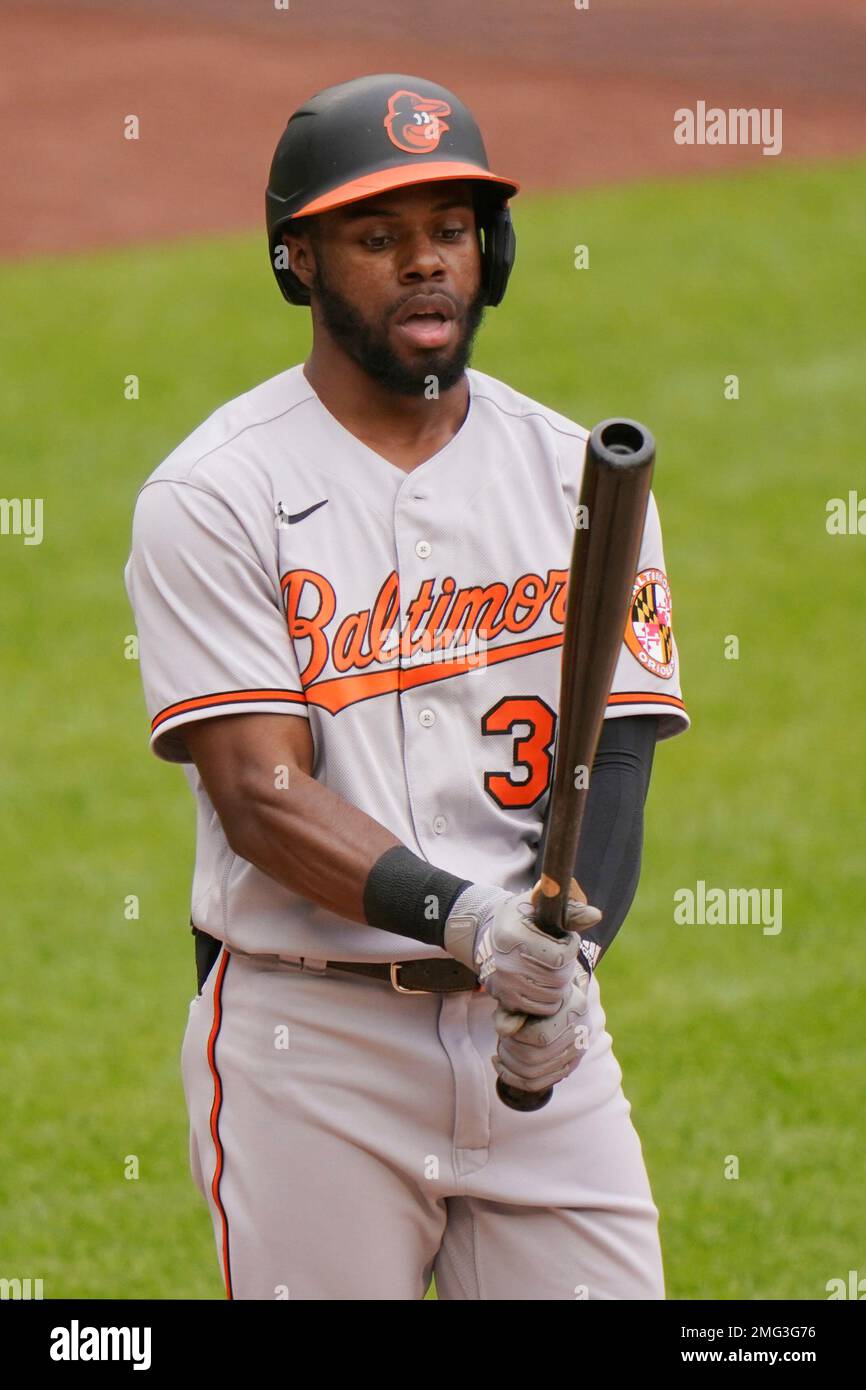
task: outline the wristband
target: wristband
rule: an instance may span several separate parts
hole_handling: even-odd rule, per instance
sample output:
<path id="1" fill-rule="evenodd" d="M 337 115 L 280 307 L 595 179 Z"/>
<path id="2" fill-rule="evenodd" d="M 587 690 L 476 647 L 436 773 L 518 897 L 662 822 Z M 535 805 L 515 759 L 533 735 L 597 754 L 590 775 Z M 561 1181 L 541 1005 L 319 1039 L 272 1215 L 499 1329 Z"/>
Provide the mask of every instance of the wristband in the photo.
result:
<path id="1" fill-rule="evenodd" d="M 373 865 L 364 887 L 363 905 L 367 923 L 373 927 L 444 949 L 443 944 L 445 923 L 456 899 L 472 883 L 432 865 L 401 844 L 390 848 Z"/>

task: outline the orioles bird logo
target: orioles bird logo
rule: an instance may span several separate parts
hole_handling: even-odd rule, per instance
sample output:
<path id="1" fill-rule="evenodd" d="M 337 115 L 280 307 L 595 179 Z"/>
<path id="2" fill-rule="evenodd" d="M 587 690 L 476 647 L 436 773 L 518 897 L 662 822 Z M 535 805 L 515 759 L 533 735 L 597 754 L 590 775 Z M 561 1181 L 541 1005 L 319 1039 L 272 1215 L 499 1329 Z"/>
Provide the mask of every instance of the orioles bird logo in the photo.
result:
<path id="1" fill-rule="evenodd" d="M 384 124 L 391 142 L 398 148 L 409 153 L 429 153 L 438 146 L 441 135 L 450 128 L 443 118 L 451 114 L 450 105 L 443 100 L 423 97 L 416 93 L 400 89 L 390 97 Z"/>

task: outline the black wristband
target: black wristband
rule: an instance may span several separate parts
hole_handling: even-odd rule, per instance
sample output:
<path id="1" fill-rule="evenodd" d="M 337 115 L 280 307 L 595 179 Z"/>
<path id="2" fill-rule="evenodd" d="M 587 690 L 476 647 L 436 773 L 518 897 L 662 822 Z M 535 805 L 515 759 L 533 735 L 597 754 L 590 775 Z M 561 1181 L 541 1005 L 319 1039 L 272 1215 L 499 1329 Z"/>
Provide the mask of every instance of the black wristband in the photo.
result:
<path id="1" fill-rule="evenodd" d="M 364 888 L 363 906 L 368 925 L 430 945 L 443 947 L 444 927 L 451 908 L 459 895 L 471 882 L 431 865 L 403 845 L 390 847 L 373 865 Z"/>

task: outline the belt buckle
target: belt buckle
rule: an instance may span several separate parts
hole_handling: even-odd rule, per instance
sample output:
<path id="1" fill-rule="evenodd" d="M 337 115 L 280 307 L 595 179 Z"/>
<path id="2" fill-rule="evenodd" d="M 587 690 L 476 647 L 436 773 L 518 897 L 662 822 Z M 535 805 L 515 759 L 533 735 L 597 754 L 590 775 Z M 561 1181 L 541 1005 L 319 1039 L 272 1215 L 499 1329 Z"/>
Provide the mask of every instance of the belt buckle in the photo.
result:
<path id="1" fill-rule="evenodd" d="M 267 959 L 274 961 L 280 966 L 294 972 L 300 973 L 304 970 L 303 957 L 278 954 L 267 956 Z"/>
<path id="2" fill-rule="evenodd" d="M 402 966 L 407 963 L 404 961 L 390 962 L 390 981 L 393 988 L 398 992 L 415 995 L 438 993 L 434 990 L 418 989 L 411 989 L 400 984 L 399 979 L 399 972 Z"/>

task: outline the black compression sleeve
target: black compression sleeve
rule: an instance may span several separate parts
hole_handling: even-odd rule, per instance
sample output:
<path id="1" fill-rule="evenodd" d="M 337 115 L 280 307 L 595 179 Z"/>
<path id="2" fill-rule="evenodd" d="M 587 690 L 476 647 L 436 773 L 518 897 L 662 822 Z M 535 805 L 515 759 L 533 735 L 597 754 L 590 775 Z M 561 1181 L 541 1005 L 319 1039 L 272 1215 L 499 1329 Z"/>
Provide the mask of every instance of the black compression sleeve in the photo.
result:
<path id="1" fill-rule="evenodd" d="M 643 836 L 643 811 L 650 780 L 657 729 L 657 716 L 641 715 L 605 719 L 591 775 L 574 875 L 591 903 L 604 913 L 598 926 L 581 935 L 583 939 L 595 943 L 603 954 L 608 949 L 631 906 L 639 881 Z M 546 836 L 546 826 L 536 864 L 536 879 L 540 873 Z"/>

